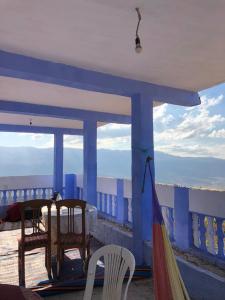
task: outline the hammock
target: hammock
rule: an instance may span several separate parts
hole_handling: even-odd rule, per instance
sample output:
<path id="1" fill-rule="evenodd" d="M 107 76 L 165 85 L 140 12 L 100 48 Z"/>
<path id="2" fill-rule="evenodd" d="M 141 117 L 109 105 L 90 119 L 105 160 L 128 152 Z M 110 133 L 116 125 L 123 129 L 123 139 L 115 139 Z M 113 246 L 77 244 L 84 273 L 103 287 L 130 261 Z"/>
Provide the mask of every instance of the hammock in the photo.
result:
<path id="1" fill-rule="evenodd" d="M 150 162 L 151 158 L 148 156 L 146 160 L 143 185 L 142 192 L 144 191 L 144 188 L 147 166 L 149 171 L 152 189 L 153 213 L 153 272 L 154 288 L 155 300 L 190 300 L 186 289 L 183 281 L 180 274 L 174 254 L 167 234 L 165 225 L 163 219 L 162 213 L 160 207 L 150 166 Z"/>

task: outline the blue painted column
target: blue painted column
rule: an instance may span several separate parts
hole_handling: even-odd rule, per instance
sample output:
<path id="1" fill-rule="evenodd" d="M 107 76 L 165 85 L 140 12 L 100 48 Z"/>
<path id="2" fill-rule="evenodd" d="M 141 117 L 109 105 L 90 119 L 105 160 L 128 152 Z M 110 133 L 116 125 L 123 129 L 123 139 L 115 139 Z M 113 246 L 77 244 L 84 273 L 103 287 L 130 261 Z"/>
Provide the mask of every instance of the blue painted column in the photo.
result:
<path id="1" fill-rule="evenodd" d="M 190 220 L 189 215 L 189 189 L 184 187 L 174 187 L 174 222 L 175 224 L 174 229 L 174 233 L 175 243 L 179 248 L 183 250 L 187 250 L 188 249 L 190 245 L 189 240 L 190 242 L 190 228 L 189 224 Z"/>
<path id="2" fill-rule="evenodd" d="M 65 177 L 65 199 L 78 199 L 77 190 L 77 181 L 76 174 L 66 174 Z"/>
<path id="3" fill-rule="evenodd" d="M 85 200 L 89 203 L 95 206 L 97 206 L 97 122 L 92 120 L 87 120 L 89 121 L 84 121 L 84 131 L 83 142 L 84 144 L 83 155 L 84 162 L 83 167 L 83 185 L 84 193 L 83 195 Z"/>
<path id="4" fill-rule="evenodd" d="M 54 176 L 54 184 L 53 182 L 54 191 L 56 191 L 63 195 L 63 134 L 62 132 L 58 132 L 54 134 Z"/>
<path id="5" fill-rule="evenodd" d="M 131 98 L 132 104 L 132 205 L 133 227 L 133 249 L 137 264 L 143 264 L 143 240 L 151 240 L 152 236 L 152 193 L 149 172 L 147 174 L 144 192 L 142 194 L 142 185 L 146 158 L 148 155 L 154 158 L 153 131 L 153 103 L 151 96 L 143 94 L 136 94 Z M 151 164 L 151 168 L 154 178 L 154 163 L 152 160 Z"/>

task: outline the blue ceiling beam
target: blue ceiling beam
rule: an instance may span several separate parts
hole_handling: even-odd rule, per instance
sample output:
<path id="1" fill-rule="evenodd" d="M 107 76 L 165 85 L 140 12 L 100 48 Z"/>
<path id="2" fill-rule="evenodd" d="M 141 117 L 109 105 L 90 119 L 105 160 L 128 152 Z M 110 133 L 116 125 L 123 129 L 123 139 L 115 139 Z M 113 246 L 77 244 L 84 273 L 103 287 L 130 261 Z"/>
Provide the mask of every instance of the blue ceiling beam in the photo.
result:
<path id="1" fill-rule="evenodd" d="M 128 96 L 130 97 L 137 93 L 143 93 L 151 96 L 152 99 L 163 102 L 186 106 L 191 106 L 200 104 L 200 100 L 197 92 L 188 91 L 170 87 L 162 86 L 141 81 L 133 80 L 95 71 L 88 70 L 59 63 L 34 58 L 13 53 L 6 52 L 0 50 L 0 75 L 10 77 L 55 84 L 92 91 Z"/>
<path id="2" fill-rule="evenodd" d="M 4 124 L 0 124 L 0 132 L 14 132 L 33 133 L 52 134 L 61 133 L 67 135 L 83 135 L 83 129 L 64 128 L 48 127 L 39 126 L 27 125 L 18 125 Z"/>
<path id="3" fill-rule="evenodd" d="M 38 116 L 58 118 L 64 119 L 81 120 L 79 121 L 88 120 L 92 120 L 102 122 L 111 123 L 130 124 L 131 120 L 130 116 L 124 115 L 119 115 L 110 113 L 100 112 L 91 111 L 78 109 L 61 107 L 45 105 L 33 104 L 21 102 L 13 101 L 0 100 L 0 112 L 9 113 Z"/>

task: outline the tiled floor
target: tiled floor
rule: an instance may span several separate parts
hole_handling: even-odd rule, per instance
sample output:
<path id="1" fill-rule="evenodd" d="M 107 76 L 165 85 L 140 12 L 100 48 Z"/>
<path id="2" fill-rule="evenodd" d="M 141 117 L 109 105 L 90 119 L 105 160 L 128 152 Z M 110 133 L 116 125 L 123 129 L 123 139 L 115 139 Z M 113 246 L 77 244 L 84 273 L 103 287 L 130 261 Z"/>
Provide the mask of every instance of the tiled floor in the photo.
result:
<path id="1" fill-rule="evenodd" d="M 14 230 L 10 231 L 4 231 L 0 232 L 0 283 L 5 283 L 18 285 L 18 259 L 17 246 L 18 244 L 17 239 L 20 235 L 20 230 Z M 43 280 L 47 279 L 46 270 L 44 266 L 44 254 L 43 250 L 35 250 L 31 252 L 26 255 L 26 286 L 29 287 L 34 286 L 40 282 L 40 277 Z M 130 300 L 153 299 L 152 284 L 152 280 L 148 279 L 141 280 L 132 282 L 129 288 L 128 299 Z M 53 296 L 45 297 L 45 299 L 52 300 L 75 300 L 83 299 L 83 291 L 81 292 L 77 292 L 60 294 Z M 103 289 L 99 288 L 94 289 L 93 299 L 101 299 L 101 293 Z M 93 247 L 97 248 L 100 246 L 96 243 L 93 243 Z"/>
<path id="2" fill-rule="evenodd" d="M 21 235 L 20 230 L 13 230 L 9 231 L 4 231 L 0 232 L 0 283 L 5 284 L 9 284 L 18 285 L 18 239 Z M 44 248 L 41 248 L 25 253 L 25 273 L 26 287 L 33 287 L 38 285 L 42 285 L 42 281 L 48 281 L 47 271 L 45 267 L 45 253 Z M 79 251 L 75 249 L 75 250 L 66 252 L 66 257 L 64 267 L 62 271 L 62 280 L 71 280 L 82 277 L 83 275 L 82 263 L 81 263 Z M 92 243 L 92 251 L 93 251 L 102 246 L 95 239 Z M 52 269 L 54 277 L 56 270 L 56 264 L 53 259 Z"/>

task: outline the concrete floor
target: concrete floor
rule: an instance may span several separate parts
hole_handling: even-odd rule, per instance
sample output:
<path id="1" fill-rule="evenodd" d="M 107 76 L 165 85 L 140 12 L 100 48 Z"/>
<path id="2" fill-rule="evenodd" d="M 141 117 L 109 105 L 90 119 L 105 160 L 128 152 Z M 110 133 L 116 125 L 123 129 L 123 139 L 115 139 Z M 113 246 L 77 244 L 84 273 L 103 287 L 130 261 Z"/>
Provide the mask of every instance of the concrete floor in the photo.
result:
<path id="1" fill-rule="evenodd" d="M 153 284 L 152 279 L 144 279 L 137 281 L 133 281 L 130 285 L 127 298 L 129 300 L 152 300 L 154 299 L 153 292 Z M 43 299 L 48 300 L 82 300 L 84 292 L 82 291 L 83 292 L 78 292 L 59 294 L 60 295 L 46 297 Z M 101 296 L 102 288 L 95 288 L 94 290 L 92 300 L 97 300 L 101 299 Z"/>

